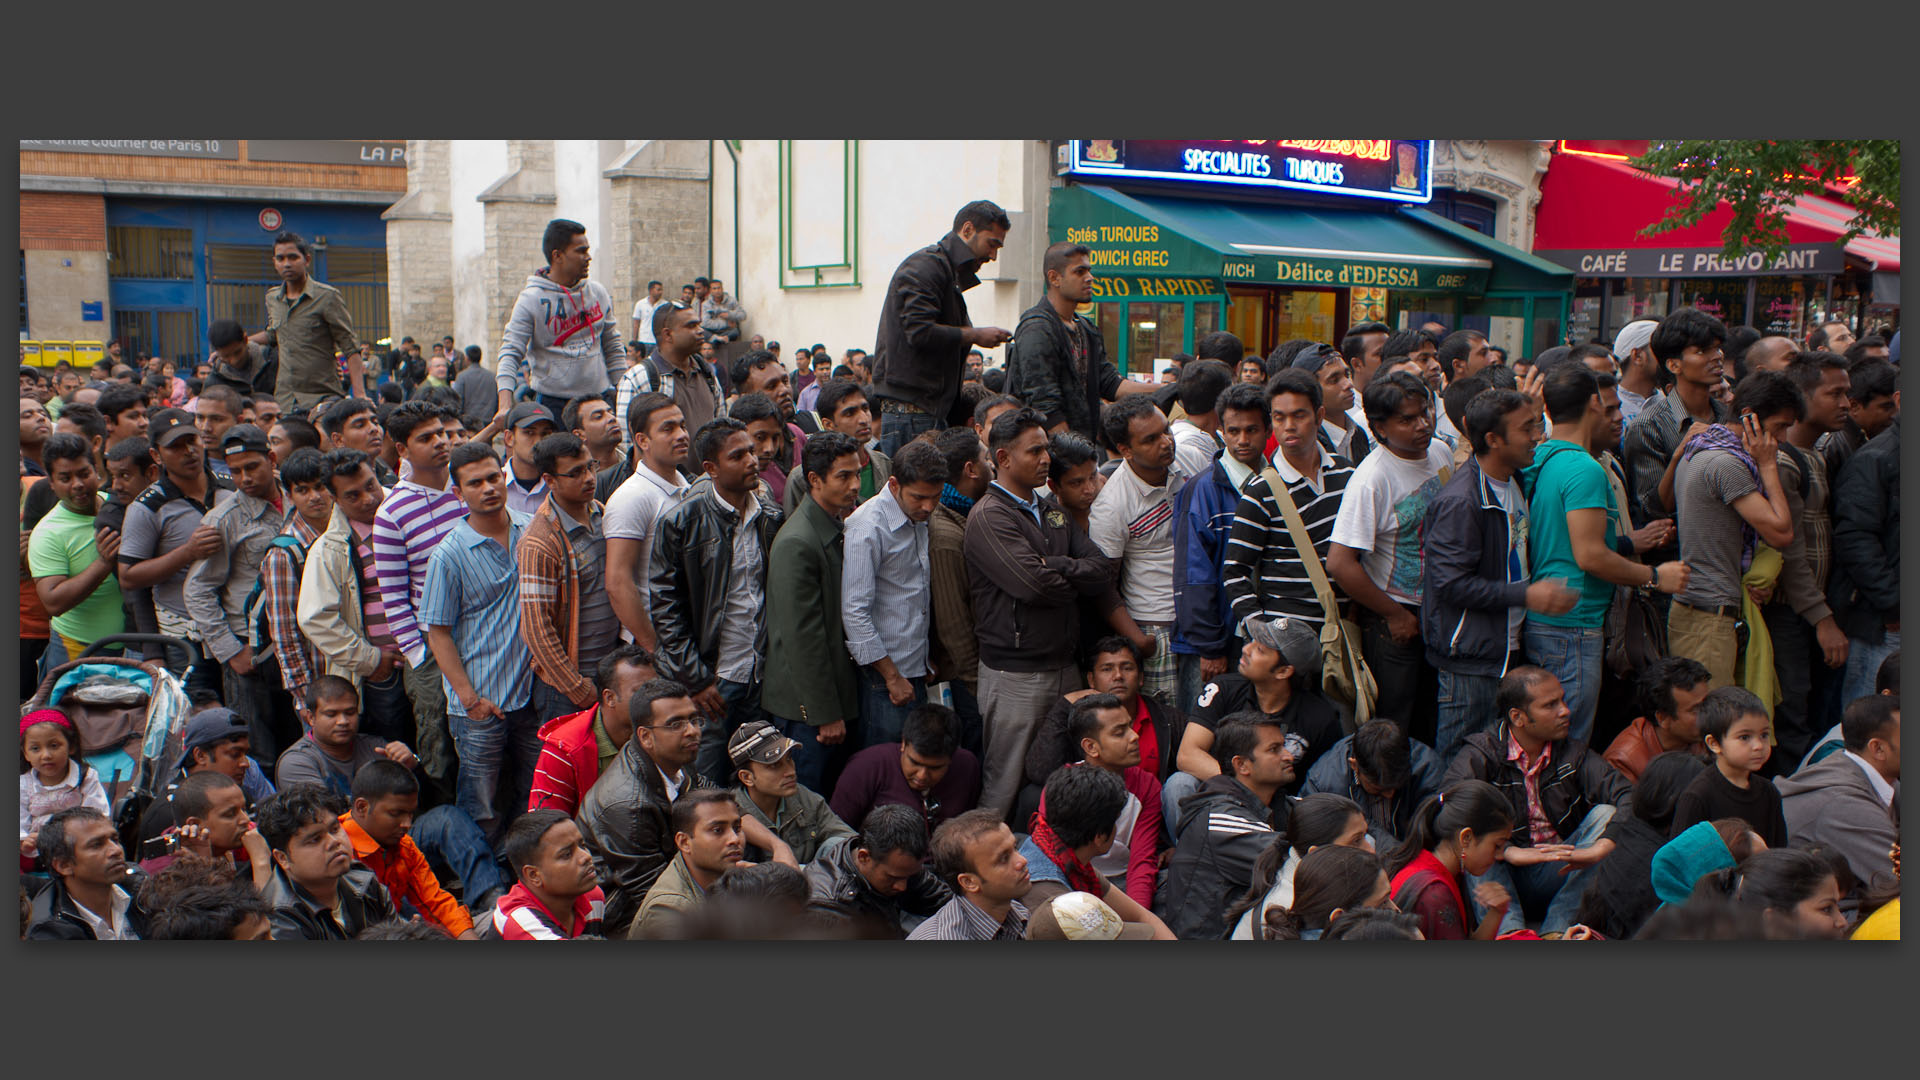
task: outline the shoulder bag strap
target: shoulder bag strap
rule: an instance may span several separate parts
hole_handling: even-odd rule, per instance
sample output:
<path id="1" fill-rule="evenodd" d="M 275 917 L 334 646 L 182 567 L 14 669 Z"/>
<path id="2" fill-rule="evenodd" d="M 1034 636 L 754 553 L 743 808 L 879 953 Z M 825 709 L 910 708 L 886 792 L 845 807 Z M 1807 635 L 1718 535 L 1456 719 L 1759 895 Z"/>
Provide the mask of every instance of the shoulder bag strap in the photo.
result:
<path id="1" fill-rule="evenodd" d="M 1318 554 L 1286 484 L 1276 469 L 1270 465 L 1261 473 L 1268 483 L 1313 586 L 1326 618 L 1329 622 L 1337 624 L 1339 619 L 1337 599 Z"/>

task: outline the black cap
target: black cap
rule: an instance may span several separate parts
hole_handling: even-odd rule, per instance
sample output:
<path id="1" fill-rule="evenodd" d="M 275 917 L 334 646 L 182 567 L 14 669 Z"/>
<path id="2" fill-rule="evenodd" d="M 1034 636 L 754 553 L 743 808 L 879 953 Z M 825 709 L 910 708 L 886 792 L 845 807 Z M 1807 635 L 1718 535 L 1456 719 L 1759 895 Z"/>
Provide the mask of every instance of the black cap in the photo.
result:
<path id="1" fill-rule="evenodd" d="M 256 452 L 263 454 L 270 454 L 270 448 L 266 434 L 257 426 L 249 424 L 240 424 L 229 428 L 222 438 L 220 448 L 222 456 L 230 456 L 237 453 Z"/>
<path id="2" fill-rule="evenodd" d="M 197 434 L 193 416 L 181 409 L 167 408 L 156 411 L 149 420 L 148 433 L 150 444 L 156 447 L 169 446 L 188 435 Z"/>
<path id="3" fill-rule="evenodd" d="M 550 410 L 537 402 L 525 401 L 514 406 L 509 415 L 508 424 L 509 429 L 517 430 L 544 420 L 558 429 L 558 423 Z"/>

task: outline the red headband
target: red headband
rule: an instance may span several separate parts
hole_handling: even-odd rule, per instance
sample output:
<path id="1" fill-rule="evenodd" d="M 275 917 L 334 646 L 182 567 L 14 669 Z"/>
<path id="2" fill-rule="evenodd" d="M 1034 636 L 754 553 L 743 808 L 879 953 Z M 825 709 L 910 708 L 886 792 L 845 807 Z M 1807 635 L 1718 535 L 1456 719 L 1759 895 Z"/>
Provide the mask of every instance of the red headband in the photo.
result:
<path id="1" fill-rule="evenodd" d="M 70 732 L 77 734 L 77 730 L 70 718 L 57 709 L 47 708 L 31 712 L 21 718 L 20 731 L 23 740 L 26 733 L 31 727 L 43 724 L 52 724 L 64 727 Z"/>

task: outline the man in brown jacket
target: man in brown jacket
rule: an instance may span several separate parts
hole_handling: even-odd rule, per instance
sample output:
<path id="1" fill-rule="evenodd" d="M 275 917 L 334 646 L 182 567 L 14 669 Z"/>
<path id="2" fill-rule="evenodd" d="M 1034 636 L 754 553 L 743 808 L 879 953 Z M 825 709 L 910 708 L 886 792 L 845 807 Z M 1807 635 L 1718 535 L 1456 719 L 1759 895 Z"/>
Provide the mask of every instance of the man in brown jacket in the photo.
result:
<path id="1" fill-rule="evenodd" d="M 959 743 L 977 756 L 984 756 L 978 679 L 979 657 L 964 546 L 968 514 L 977 501 L 983 497 L 995 475 L 992 456 L 972 427 L 955 427 L 941 432 L 935 444 L 947 460 L 948 476 L 940 503 L 929 520 L 929 557 L 931 578 L 932 638 L 930 654 L 938 681 L 948 682 L 952 686 L 953 707 L 960 720 Z"/>
<path id="2" fill-rule="evenodd" d="M 980 805 L 1006 816 L 1014 807 L 1027 749 L 1037 726 L 1053 700 L 1081 686 L 1079 659 L 1075 654 L 1079 636 L 1079 596 L 1106 593 L 1118 567 L 1058 510 L 1041 503 L 1034 492 L 1046 479 L 1049 455 L 1044 416 L 1028 407 L 997 417 L 989 434 L 998 476 L 968 516 L 964 545 L 979 653 L 979 699 L 985 722 L 984 782 Z"/>

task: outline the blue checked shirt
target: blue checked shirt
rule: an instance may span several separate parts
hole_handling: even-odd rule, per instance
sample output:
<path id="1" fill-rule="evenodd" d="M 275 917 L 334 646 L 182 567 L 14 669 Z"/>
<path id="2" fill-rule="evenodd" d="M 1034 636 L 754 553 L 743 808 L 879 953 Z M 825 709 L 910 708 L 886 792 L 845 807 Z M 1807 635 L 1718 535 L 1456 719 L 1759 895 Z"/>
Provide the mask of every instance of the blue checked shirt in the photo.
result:
<path id="1" fill-rule="evenodd" d="M 520 595 L 516 549 L 531 518 L 527 515 L 508 510 L 511 526 L 508 547 L 482 536 L 463 518 L 434 549 L 428 563 L 419 614 L 423 625 L 448 627 L 474 692 L 509 713 L 531 702 L 533 672 L 530 653 L 520 638 Z M 465 708 L 443 674 L 448 714 L 466 717 Z"/>
<path id="2" fill-rule="evenodd" d="M 845 522 L 842 605 L 847 644 L 855 662 L 865 666 L 890 657 L 901 676 L 910 679 L 928 675 L 931 582 L 928 524 L 911 522 L 894 494 L 884 489 L 852 512 Z"/>

